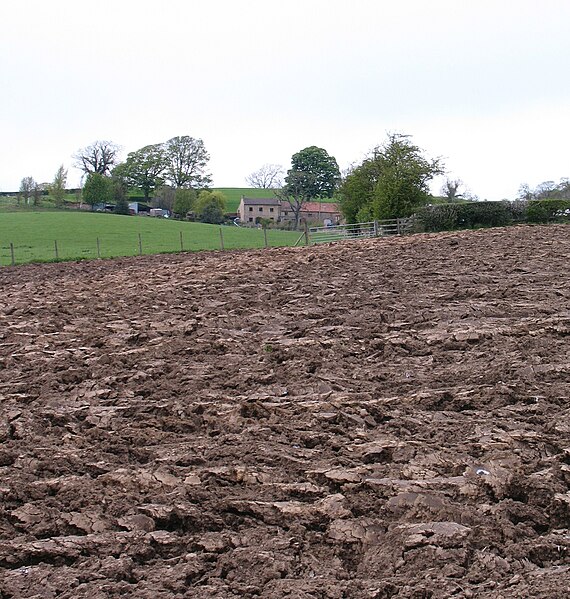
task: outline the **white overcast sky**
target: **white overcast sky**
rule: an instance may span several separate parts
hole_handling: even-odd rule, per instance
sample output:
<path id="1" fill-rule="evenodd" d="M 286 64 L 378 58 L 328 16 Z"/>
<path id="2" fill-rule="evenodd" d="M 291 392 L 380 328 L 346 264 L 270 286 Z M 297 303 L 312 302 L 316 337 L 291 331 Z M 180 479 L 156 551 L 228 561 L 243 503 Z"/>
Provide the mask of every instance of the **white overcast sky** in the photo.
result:
<path id="1" fill-rule="evenodd" d="M 532 185 L 570 175 L 570 76 L 570 0 L 162 0 L 95 0 L 3 0 L 0 4 L 0 191 L 17 190 L 23 176 L 33 176 L 38 182 L 51 181 L 60 163 L 69 168 L 69 186 L 77 185 L 81 174 L 72 167 L 72 153 L 96 140 L 110 140 L 122 146 L 123 156 L 145 145 L 185 134 L 202 139 L 211 156 L 210 166 L 215 186 L 246 186 L 244 177 L 265 163 L 289 165 L 292 154 L 309 145 L 321 146 L 336 157 L 341 169 L 358 162 L 390 132 L 404 132 L 431 157 L 442 156 L 451 177 L 462 179 L 481 199 L 513 198 L 522 182 Z"/>

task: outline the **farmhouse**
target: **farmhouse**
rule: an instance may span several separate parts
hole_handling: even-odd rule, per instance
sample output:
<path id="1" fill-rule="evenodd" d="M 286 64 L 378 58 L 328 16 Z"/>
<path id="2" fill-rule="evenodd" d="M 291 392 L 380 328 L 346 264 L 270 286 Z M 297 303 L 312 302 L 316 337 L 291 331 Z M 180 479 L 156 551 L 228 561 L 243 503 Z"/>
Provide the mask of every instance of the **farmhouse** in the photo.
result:
<path id="1" fill-rule="evenodd" d="M 238 209 L 238 215 L 241 222 L 252 226 L 259 223 L 260 219 L 267 219 L 278 223 L 280 219 L 280 211 L 281 203 L 279 199 L 275 198 L 247 198 L 242 196 Z"/>
<path id="2" fill-rule="evenodd" d="M 326 226 L 335 225 L 340 223 L 342 215 L 337 204 L 329 202 L 306 202 L 302 207 L 300 212 L 301 220 L 311 223 L 317 223 Z M 281 208 L 282 220 L 294 219 L 294 215 L 290 205 L 287 202 L 283 202 Z"/>
<path id="3" fill-rule="evenodd" d="M 241 222 L 249 226 L 254 226 L 264 219 L 276 222 L 292 222 L 295 218 L 294 212 L 288 202 L 282 201 L 277 198 L 247 198 L 242 196 L 238 209 L 238 216 Z M 342 216 L 337 204 L 329 202 L 306 202 L 301 209 L 301 221 L 328 226 L 340 223 Z"/>

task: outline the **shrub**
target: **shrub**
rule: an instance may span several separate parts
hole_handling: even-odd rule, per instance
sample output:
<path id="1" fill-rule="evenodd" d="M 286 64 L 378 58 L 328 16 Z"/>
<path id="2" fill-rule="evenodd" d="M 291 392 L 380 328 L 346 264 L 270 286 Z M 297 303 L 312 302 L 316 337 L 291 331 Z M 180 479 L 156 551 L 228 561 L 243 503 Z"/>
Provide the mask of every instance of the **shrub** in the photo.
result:
<path id="1" fill-rule="evenodd" d="M 473 202 L 431 205 L 423 208 L 416 213 L 417 218 L 425 232 L 433 232 L 463 228 L 503 226 L 508 224 L 512 221 L 512 217 L 508 202 Z"/>
<path id="2" fill-rule="evenodd" d="M 495 202 L 473 202 L 458 205 L 459 210 L 457 223 L 460 228 L 467 228 L 504 226 L 510 223 L 512 219 L 508 207 L 508 202 L 500 201 Z"/>
<path id="3" fill-rule="evenodd" d="M 527 222 L 541 223 L 560 220 L 570 218 L 570 200 L 560 199 L 544 199 L 542 200 L 532 200 L 528 202 L 527 213 Z"/>
<path id="4" fill-rule="evenodd" d="M 451 230 L 457 228 L 458 209 L 458 204 L 440 204 L 436 205 L 424 206 L 417 214 L 417 220 L 420 228 L 427 232 L 434 232 L 447 230 Z"/>
<path id="5" fill-rule="evenodd" d="M 527 215 L 528 201 L 524 199 L 518 199 L 508 203 L 507 208 L 510 214 L 512 220 L 516 222 L 525 222 L 527 219 Z"/>

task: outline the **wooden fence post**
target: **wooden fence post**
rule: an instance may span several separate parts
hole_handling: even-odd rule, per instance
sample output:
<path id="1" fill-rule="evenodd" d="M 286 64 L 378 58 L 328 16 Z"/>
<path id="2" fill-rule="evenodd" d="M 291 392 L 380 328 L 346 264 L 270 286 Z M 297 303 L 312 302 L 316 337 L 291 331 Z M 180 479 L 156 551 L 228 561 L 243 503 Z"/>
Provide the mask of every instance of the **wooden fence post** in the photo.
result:
<path id="1" fill-rule="evenodd" d="M 308 224 L 305 220 L 304 227 L 305 241 L 305 245 L 309 246 L 309 229 Z"/>
<path id="2" fill-rule="evenodd" d="M 11 265 L 14 266 L 15 266 L 15 255 L 13 243 L 11 241 L 10 245 L 11 257 Z"/>
<path id="3" fill-rule="evenodd" d="M 97 256 L 99 260 L 101 258 L 100 247 L 100 240 L 97 236 L 96 240 L 97 248 Z"/>
<path id="4" fill-rule="evenodd" d="M 378 237 L 378 221 L 376 220 L 375 219 L 373 224 L 374 226 L 374 236 L 377 237 Z"/>
<path id="5" fill-rule="evenodd" d="M 141 233 L 139 233 L 138 236 L 139 252 L 139 256 L 142 256 L 142 242 Z"/>
<path id="6" fill-rule="evenodd" d="M 225 248 L 224 246 L 224 242 L 222 229 L 221 227 L 219 228 L 220 238 L 221 249 L 223 252 Z"/>
<path id="7" fill-rule="evenodd" d="M 183 234 L 181 230 L 179 235 L 180 237 L 180 249 L 182 253 L 184 251 L 183 240 Z"/>
<path id="8" fill-rule="evenodd" d="M 264 245 L 266 249 L 268 247 L 267 230 L 267 229 L 265 225 L 263 226 L 264 240 Z"/>
<path id="9" fill-rule="evenodd" d="M 401 233 L 400 218 L 397 218 L 397 234 L 400 235 Z"/>
<path id="10" fill-rule="evenodd" d="M 58 250 L 57 240 L 54 240 L 54 244 L 55 256 L 56 261 L 60 260 L 59 259 L 59 255 Z"/>

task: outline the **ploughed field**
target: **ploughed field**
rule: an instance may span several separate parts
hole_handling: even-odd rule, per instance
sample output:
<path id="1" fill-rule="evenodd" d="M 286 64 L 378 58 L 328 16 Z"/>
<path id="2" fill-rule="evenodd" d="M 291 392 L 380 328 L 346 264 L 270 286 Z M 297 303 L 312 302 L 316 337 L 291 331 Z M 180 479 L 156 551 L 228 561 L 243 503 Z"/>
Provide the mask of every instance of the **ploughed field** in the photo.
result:
<path id="1" fill-rule="evenodd" d="M 570 586 L 570 226 L 509 228 L 340 243 L 335 246 L 159 256 L 81 263 L 35 265 L 0 269 L 0 598 L 282 598 L 567 597 Z"/>

